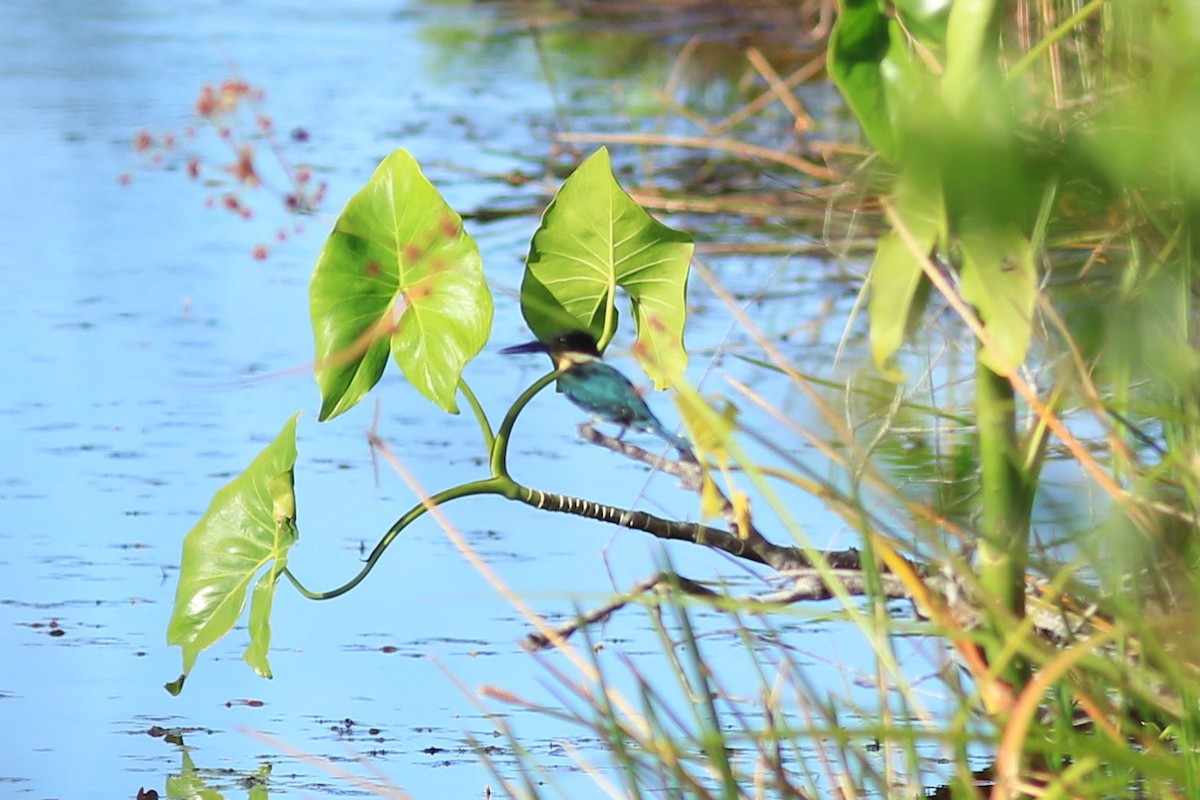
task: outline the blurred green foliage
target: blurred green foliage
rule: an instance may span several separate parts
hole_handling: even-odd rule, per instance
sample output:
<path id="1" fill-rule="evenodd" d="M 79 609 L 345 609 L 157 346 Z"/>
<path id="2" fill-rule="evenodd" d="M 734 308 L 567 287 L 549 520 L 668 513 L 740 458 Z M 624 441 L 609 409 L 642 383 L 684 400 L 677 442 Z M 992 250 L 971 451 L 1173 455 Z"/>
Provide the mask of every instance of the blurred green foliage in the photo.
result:
<path id="1" fill-rule="evenodd" d="M 1030 579 L 1053 580 L 1102 610 L 1124 653 L 1138 652 L 1137 666 L 1121 674 L 1099 659 L 1058 690 L 1069 718 L 1082 694 L 1117 699 L 1112 724 L 1138 748 L 1157 736 L 1151 767 L 1131 769 L 1127 757 L 1068 724 L 1053 725 L 1054 735 L 1028 740 L 1025 768 L 1050 763 L 1061 770 L 1095 757 L 1093 771 L 1077 770 L 1067 791 L 1097 796 L 1147 780 L 1156 787 L 1148 796 L 1196 796 L 1200 768 L 1191 752 L 1200 721 L 1194 708 L 1200 648 L 1182 644 L 1180 632 L 1200 615 L 1200 361 L 1196 332 L 1195 244 L 1200 168 L 1200 6 L 1186 0 L 1021 4 L 967 1 L 925 6 L 847 0 L 830 45 L 831 73 L 879 156 L 872 175 L 882 186 L 890 228 L 879 244 L 870 274 L 870 336 L 875 365 L 892 380 L 906 381 L 903 366 L 916 362 L 905 341 L 926 322 L 932 282 L 976 341 L 981 369 L 974 382 L 979 475 L 977 571 L 986 596 L 1003 597 L 1005 589 L 988 575 L 1005 561 L 1010 598 Z M 1066 549 L 1040 551 L 1027 515 L 1048 439 L 1076 464 L 1091 516 L 1063 525 L 1073 535 Z M 931 460 L 918 456 L 919 448 L 875 447 L 909 468 L 940 474 L 954 507 L 947 516 L 963 523 L 962 447 L 947 447 Z M 1012 651 L 1015 605 L 992 609 L 993 658 Z M 1035 673 L 1055 657 L 1026 654 Z M 1142 690 L 1150 684 L 1164 691 L 1153 700 Z M 944 428 L 944 420 L 929 416 L 929 430 Z"/>

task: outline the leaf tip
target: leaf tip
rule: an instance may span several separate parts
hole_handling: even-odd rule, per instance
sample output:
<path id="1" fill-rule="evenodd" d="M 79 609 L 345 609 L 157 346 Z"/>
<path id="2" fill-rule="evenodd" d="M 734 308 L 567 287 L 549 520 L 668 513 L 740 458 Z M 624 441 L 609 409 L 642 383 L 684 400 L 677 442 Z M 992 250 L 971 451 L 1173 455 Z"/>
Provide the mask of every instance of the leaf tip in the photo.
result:
<path id="1" fill-rule="evenodd" d="M 181 673 L 177 679 L 168 682 L 164 684 L 164 689 L 173 696 L 179 696 L 182 691 L 185 681 L 187 677 L 187 673 Z"/>

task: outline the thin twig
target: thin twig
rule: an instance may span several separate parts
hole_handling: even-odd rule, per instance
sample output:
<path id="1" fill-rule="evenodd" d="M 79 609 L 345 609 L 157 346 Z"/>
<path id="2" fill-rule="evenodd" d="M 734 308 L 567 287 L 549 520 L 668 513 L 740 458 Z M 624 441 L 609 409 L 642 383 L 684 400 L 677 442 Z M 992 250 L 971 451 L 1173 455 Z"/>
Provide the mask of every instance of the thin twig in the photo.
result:
<path id="1" fill-rule="evenodd" d="M 563 133 L 555 138 L 565 143 L 593 144 L 626 144 L 681 147 L 685 148 L 715 150 L 734 153 L 747 158 L 755 158 L 781 164 L 816 179 L 832 182 L 841 181 L 841 176 L 827 168 L 785 152 L 734 140 L 670 135 L 603 133 Z"/>

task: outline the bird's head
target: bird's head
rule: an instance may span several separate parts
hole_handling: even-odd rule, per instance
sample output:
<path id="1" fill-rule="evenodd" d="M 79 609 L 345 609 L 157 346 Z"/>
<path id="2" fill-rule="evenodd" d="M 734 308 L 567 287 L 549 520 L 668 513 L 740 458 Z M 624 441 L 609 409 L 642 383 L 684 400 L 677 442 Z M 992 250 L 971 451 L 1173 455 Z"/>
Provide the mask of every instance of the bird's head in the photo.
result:
<path id="1" fill-rule="evenodd" d="M 548 353 L 558 370 L 565 370 L 577 364 L 598 360 L 600 356 L 595 337 L 587 331 L 573 330 L 555 336 L 548 341 L 537 340 L 523 344 L 506 347 L 499 351 L 503 354 L 515 354 L 539 352 Z"/>

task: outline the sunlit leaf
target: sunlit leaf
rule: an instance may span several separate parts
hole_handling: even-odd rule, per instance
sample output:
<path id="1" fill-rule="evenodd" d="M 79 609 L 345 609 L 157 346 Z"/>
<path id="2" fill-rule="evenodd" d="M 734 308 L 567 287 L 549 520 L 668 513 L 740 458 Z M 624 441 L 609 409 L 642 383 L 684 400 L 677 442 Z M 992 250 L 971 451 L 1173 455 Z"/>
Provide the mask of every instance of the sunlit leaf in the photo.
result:
<path id="1" fill-rule="evenodd" d="M 522 287 L 522 311 L 536 337 L 547 340 L 570 329 L 588 330 L 606 345 L 617 325 L 616 290 L 620 286 L 629 295 L 637 329 L 635 355 L 659 388 L 679 378 L 688 361 L 683 346 L 686 284 L 693 247 L 691 236 L 663 225 L 633 201 L 615 180 L 607 150 L 601 147 L 567 179 L 544 214 L 541 225 L 533 237 Z"/>
<path id="2" fill-rule="evenodd" d="M 271 642 L 270 617 L 277 581 L 281 574 L 283 564 L 277 559 L 262 573 L 256 583 L 252 594 L 248 627 L 250 636 L 250 640 L 243 655 L 244 660 L 260 676 L 268 678 L 272 677 L 267 656 Z"/>
<path id="3" fill-rule="evenodd" d="M 262 571 L 255 593 L 249 629 L 251 641 L 245 658 L 260 675 L 271 676 L 266 656 L 270 635 L 268 617 L 277 579 L 286 564 L 289 549 L 297 538 L 293 484 L 296 414 L 285 425 L 277 438 L 256 457 L 247 470 L 217 491 L 203 517 L 185 537 L 174 610 L 168 626 L 167 642 L 182 647 L 183 676 L 172 684 L 177 691 L 192 668 L 199 653 L 227 634 L 242 615 L 251 581 Z"/>
<path id="4" fill-rule="evenodd" d="M 868 311 L 870 323 L 869 336 L 872 354 L 877 368 L 891 380 L 900 380 L 902 376 L 892 363 L 913 320 L 922 312 L 924 295 L 920 290 L 925 280 L 923 264 L 929 258 L 944 225 L 941 195 L 936 183 L 906 175 L 898 183 L 892 199 L 896 215 L 903 224 L 905 231 L 893 230 L 881 237 L 869 274 L 870 288 Z"/>
<path id="5" fill-rule="evenodd" d="M 962 292 L 965 299 L 977 309 L 993 348 L 981 352 L 981 360 L 991 370 L 1003 374 L 1017 367 L 1024 361 L 1032 337 L 1033 313 L 1037 296 L 1037 278 L 1033 252 L 1028 240 L 1020 233 L 995 231 L 988 228 L 961 232 L 960 243 L 962 254 Z"/>
<path id="6" fill-rule="evenodd" d="M 365 186 L 347 203 L 324 247 L 313 274 L 310 290 L 310 309 L 316 344 L 316 376 L 322 395 L 321 421 L 353 407 L 378 381 L 390 351 L 410 384 L 443 409 L 457 414 L 456 391 L 463 368 L 482 349 L 490 332 L 493 308 L 476 243 L 464 230 L 460 219 L 428 181 L 411 155 L 401 148 L 385 159 Z"/>
<path id="7" fill-rule="evenodd" d="M 725 500 L 709 471 L 705 470 L 702 479 L 700 495 L 700 521 L 705 521 L 721 515 L 725 508 Z"/>
<path id="8" fill-rule="evenodd" d="M 714 463 L 729 483 L 728 467 L 731 462 L 730 448 L 737 425 L 738 408 L 727 400 L 721 402 L 719 407 L 687 384 L 681 383 L 675 386 L 675 400 L 694 452 L 703 470 L 700 494 L 700 514 L 702 520 L 724 515 L 727 503 L 715 481 L 713 470 L 708 467 Z"/>
<path id="9" fill-rule="evenodd" d="M 675 386 L 675 401 L 695 452 L 702 462 L 705 456 L 722 465 L 729 463 L 729 447 L 737 427 L 738 408 L 731 402 L 723 399 L 718 407 L 686 383 Z"/>

